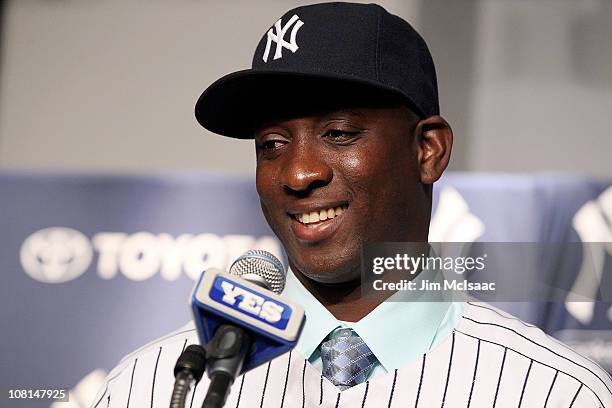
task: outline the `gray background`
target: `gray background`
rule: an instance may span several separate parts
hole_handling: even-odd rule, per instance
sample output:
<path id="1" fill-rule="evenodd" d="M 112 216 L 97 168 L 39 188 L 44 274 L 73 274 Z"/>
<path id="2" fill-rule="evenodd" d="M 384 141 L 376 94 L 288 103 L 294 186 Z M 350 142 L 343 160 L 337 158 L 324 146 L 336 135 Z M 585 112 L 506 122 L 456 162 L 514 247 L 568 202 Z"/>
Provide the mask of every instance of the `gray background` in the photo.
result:
<path id="1" fill-rule="evenodd" d="M 128 0 L 6 0 L 4 6 L 1 50 L 0 113 L 0 169 L 45 169 L 96 172 L 143 173 L 162 170 L 206 170 L 250 174 L 255 170 L 252 142 L 230 140 L 206 134 L 193 119 L 193 105 L 202 90 L 215 79 L 231 71 L 247 67 L 259 37 L 286 9 L 305 2 L 290 1 Z M 438 68 L 442 113 L 453 125 L 457 137 L 451 167 L 456 170 L 525 172 L 558 170 L 582 172 L 600 177 L 612 175 L 609 119 L 612 112 L 612 2 L 607 0 L 476 1 L 410 0 L 380 1 L 383 6 L 411 22 L 427 39 Z"/>

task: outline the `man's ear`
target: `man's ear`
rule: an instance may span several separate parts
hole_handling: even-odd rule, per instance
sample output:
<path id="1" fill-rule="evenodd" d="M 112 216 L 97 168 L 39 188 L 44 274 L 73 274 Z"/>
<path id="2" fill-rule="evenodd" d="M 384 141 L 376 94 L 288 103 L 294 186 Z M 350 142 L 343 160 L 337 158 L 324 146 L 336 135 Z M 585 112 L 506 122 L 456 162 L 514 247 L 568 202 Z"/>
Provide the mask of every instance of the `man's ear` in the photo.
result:
<path id="1" fill-rule="evenodd" d="M 446 120 L 440 116 L 436 115 L 419 121 L 415 128 L 419 165 L 421 182 L 424 184 L 432 184 L 439 179 L 446 168 L 449 162 L 452 147 L 453 137 L 452 129 Z"/>

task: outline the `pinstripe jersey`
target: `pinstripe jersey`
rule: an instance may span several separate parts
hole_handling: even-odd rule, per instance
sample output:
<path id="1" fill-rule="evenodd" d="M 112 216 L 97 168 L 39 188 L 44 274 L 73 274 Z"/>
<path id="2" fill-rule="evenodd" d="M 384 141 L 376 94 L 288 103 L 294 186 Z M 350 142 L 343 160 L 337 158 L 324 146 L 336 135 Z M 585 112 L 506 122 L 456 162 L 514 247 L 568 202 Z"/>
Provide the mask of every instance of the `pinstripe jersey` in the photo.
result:
<path id="1" fill-rule="evenodd" d="M 476 408 L 537 407 L 612 408 L 612 378 L 597 365 L 541 331 L 498 309 L 484 303 L 468 302 L 459 323 L 451 334 L 432 349 L 405 366 L 341 392 L 302 356 L 295 349 L 239 377 L 232 386 L 226 407 L 269 407 L 280 408 L 323 407 L 327 408 L 342 407 L 471 407 Z M 198 341 L 194 326 L 190 325 L 154 342 L 123 358 L 107 377 L 105 386 L 100 390 L 93 403 L 95 408 L 168 407 L 174 380 L 172 372 L 177 357 L 186 346 Z M 187 399 L 190 407 L 201 407 L 208 383 L 206 375 Z"/>

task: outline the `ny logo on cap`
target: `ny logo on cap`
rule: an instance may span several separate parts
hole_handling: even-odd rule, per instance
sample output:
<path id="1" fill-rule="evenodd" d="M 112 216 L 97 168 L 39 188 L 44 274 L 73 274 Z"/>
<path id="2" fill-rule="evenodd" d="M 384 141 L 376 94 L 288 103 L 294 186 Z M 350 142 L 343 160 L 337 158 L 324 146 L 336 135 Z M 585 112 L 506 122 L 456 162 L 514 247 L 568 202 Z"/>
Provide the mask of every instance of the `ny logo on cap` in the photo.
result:
<path id="1" fill-rule="evenodd" d="M 283 26 L 281 26 L 281 19 L 275 22 L 274 27 L 267 32 L 267 41 L 265 50 L 263 56 L 263 61 L 267 62 L 272 41 L 276 43 L 275 53 L 273 59 L 275 60 L 282 57 L 282 49 L 286 48 L 295 53 L 299 48 L 296 42 L 297 31 L 301 28 L 304 23 L 300 20 L 298 16 L 294 14 L 288 22 Z M 285 34 L 293 24 L 293 27 L 291 31 L 290 42 L 286 42 L 284 39 Z M 276 33 L 274 33 L 274 28 L 276 29 Z"/>

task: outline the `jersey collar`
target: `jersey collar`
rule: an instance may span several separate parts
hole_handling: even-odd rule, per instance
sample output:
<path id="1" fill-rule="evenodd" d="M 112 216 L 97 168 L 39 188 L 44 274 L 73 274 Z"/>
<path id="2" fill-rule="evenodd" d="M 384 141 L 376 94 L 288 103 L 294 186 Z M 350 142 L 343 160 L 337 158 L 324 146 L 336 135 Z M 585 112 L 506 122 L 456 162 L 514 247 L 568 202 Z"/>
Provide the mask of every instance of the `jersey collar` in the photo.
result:
<path id="1" fill-rule="evenodd" d="M 309 359 L 318 355 L 317 349 L 323 340 L 338 327 L 352 328 L 364 341 L 379 361 L 385 370 L 389 371 L 403 366 L 429 350 L 439 338 L 441 331 L 448 331 L 448 321 L 452 322 L 457 309 L 443 294 L 429 294 L 427 299 L 411 300 L 409 292 L 398 292 L 378 306 L 358 322 L 343 322 L 338 320 L 304 287 L 291 270 L 289 269 L 283 296 L 301 305 L 305 309 L 306 322 L 296 347 L 301 354 Z M 415 280 L 423 279 L 436 280 L 441 279 L 440 274 L 432 271 L 423 271 Z"/>

